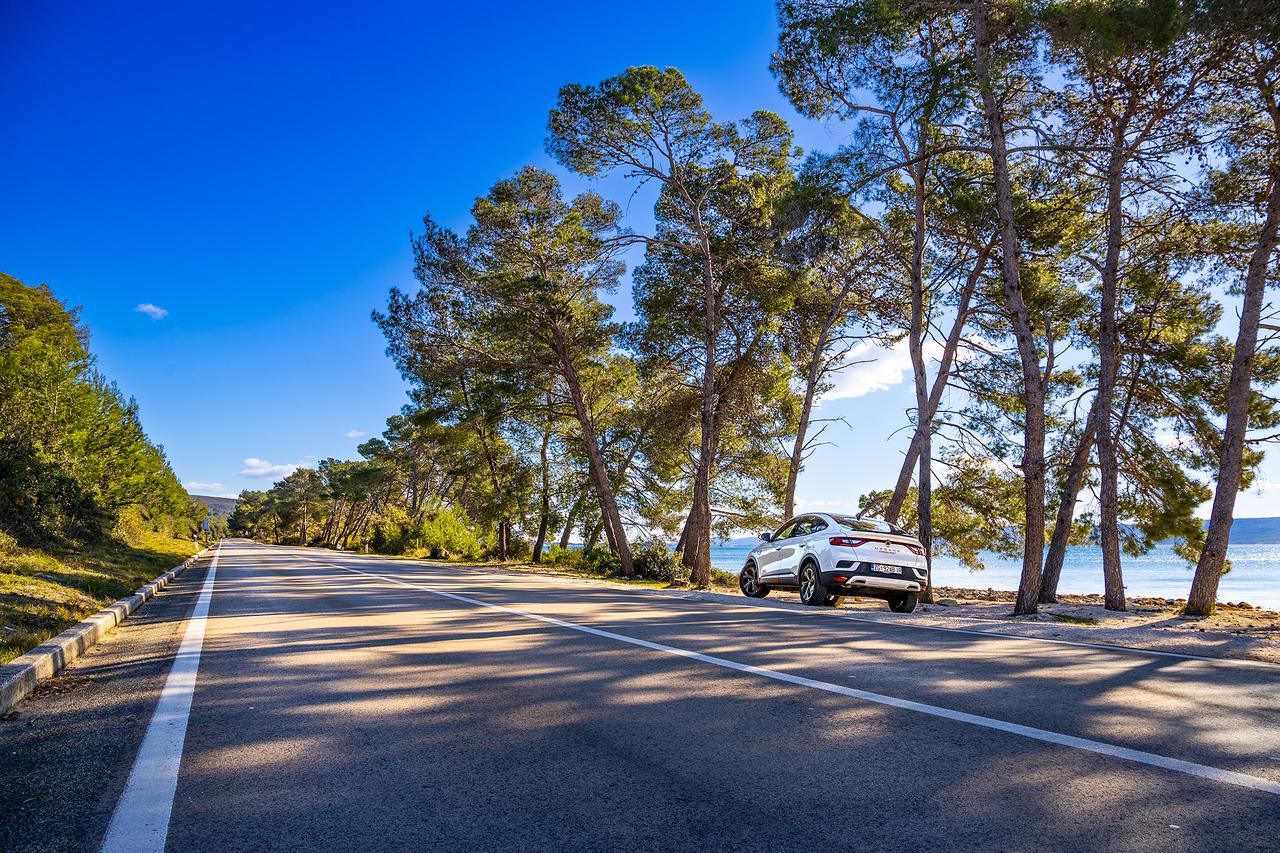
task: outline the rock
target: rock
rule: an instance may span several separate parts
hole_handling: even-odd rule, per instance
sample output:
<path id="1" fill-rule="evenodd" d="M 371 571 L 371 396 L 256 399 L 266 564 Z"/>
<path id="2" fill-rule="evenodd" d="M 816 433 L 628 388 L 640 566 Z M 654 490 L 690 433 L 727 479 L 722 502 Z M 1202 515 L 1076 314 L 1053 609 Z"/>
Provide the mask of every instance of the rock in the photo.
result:
<path id="1" fill-rule="evenodd" d="M 954 606 L 958 606 L 959 602 L 955 599 L 951 598 L 944 598 L 934 602 L 939 606 L 947 607 Z"/>

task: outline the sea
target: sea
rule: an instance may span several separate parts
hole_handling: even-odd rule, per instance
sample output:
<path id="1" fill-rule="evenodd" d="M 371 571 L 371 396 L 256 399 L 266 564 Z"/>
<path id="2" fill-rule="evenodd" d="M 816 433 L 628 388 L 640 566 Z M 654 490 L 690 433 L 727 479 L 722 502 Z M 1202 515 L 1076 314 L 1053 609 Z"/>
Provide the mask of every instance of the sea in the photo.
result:
<path id="1" fill-rule="evenodd" d="M 1221 580 L 1218 596 L 1220 602 L 1245 603 L 1280 610 L 1280 544 L 1244 544 L 1231 546 L 1227 554 L 1233 567 Z M 1173 552 L 1172 544 L 1162 544 L 1141 557 L 1122 556 L 1122 564 L 1127 596 L 1134 597 L 1186 598 L 1195 568 Z M 1021 571 L 1020 561 L 993 554 L 982 554 L 986 569 L 972 571 L 953 558 L 942 555 L 934 557 L 933 574 L 935 586 L 1006 590 L 1016 589 Z M 1101 593 L 1103 589 L 1101 548 L 1094 546 L 1079 546 L 1068 549 L 1059 586 L 1059 592 L 1078 594 Z M 750 550 L 758 544 L 758 540 L 730 540 L 713 543 L 711 558 L 716 568 L 736 573 L 741 569 Z"/>

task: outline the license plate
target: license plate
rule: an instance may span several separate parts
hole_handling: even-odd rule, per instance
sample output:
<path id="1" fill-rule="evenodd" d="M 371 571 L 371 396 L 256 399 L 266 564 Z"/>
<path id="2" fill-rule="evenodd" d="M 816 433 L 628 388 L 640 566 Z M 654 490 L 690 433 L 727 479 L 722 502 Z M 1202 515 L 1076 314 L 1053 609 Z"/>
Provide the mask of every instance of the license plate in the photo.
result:
<path id="1" fill-rule="evenodd" d="M 902 575 L 902 568 L 898 566 L 878 565 L 874 565 L 871 567 L 872 571 L 889 574 L 895 574 Z"/>

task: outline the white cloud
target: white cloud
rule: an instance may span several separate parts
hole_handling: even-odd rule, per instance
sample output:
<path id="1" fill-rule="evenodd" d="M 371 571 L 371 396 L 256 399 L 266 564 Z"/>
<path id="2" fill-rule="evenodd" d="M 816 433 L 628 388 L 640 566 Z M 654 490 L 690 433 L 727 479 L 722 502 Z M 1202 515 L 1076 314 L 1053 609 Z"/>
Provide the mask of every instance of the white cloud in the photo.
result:
<path id="1" fill-rule="evenodd" d="M 873 392 L 885 390 L 904 381 L 909 376 L 912 366 L 906 339 L 890 347 L 885 347 L 869 342 L 863 342 L 851 349 L 844 359 L 844 367 L 836 371 L 833 377 L 833 388 L 821 397 L 824 401 L 860 397 Z M 933 342 L 925 344 L 925 359 L 935 359 L 941 355 L 941 346 Z"/>
<path id="2" fill-rule="evenodd" d="M 296 464 L 275 464 L 263 459 L 250 457 L 243 460 L 246 469 L 240 471 L 240 476 L 258 479 L 286 477 L 296 471 L 300 466 Z"/>
<path id="3" fill-rule="evenodd" d="M 353 439 L 365 436 L 367 433 L 363 431 L 356 429 L 352 429 L 343 434 L 348 438 Z"/>
<path id="4" fill-rule="evenodd" d="M 204 483 L 193 481 L 183 482 L 183 487 L 189 494 L 233 499 L 238 497 L 238 495 L 226 490 L 224 484 L 220 483 Z"/>
<path id="5" fill-rule="evenodd" d="M 169 310 L 151 303 L 140 303 L 133 309 L 137 312 L 142 313 L 154 320 L 160 320 L 168 316 Z"/>

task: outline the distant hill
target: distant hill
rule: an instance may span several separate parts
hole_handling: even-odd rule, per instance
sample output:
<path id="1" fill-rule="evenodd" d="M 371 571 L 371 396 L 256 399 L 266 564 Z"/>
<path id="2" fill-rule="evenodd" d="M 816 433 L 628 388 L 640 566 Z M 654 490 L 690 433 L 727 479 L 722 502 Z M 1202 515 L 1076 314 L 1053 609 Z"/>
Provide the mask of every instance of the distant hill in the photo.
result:
<path id="1" fill-rule="evenodd" d="M 208 508 L 211 517 L 228 518 L 235 509 L 238 502 L 236 498 L 229 498 L 212 496 L 196 495 L 191 495 L 191 497 L 204 503 Z"/>
<path id="2" fill-rule="evenodd" d="M 1232 545 L 1241 544 L 1280 544 L 1280 517 L 1268 517 L 1264 518 L 1236 518 L 1233 522 L 1230 540 Z"/>

